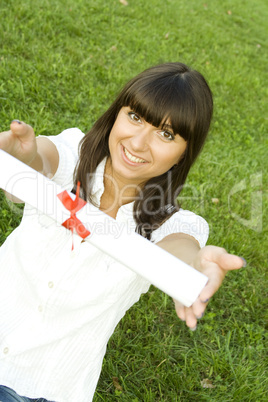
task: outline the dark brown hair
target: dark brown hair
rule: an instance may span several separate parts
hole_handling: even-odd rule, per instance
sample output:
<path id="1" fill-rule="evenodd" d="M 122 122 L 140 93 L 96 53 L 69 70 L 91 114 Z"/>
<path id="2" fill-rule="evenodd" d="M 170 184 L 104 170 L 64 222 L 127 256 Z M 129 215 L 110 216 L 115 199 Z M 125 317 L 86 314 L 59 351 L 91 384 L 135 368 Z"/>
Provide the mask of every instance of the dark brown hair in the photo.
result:
<path id="1" fill-rule="evenodd" d="M 128 106 L 147 122 L 156 127 L 160 126 L 168 120 L 173 130 L 187 141 L 187 147 L 178 164 L 174 166 L 166 173 L 149 180 L 142 189 L 134 204 L 134 215 L 137 225 L 137 232 L 150 239 L 152 230 L 158 227 L 179 208 L 176 199 L 182 189 L 191 166 L 200 152 L 205 141 L 210 125 L 213 109 L 213 103 L 211 91 L 204 77 L 198 72 L 179 62 L 156 65 L 141 73 L 128 82 L 109 108 L 97 121 L 80 143 L 80 158 L 75 173 L 75 183 L 80 181 L 84 199 L 91 201 L 90 194 L 91 189 L 88 177 L 95 172 L 98 165 L 109 153 L 108 141 L 110 132 L 121 108 Z M 159 197 L 159 189 L 161 189 L 161 197 Z"/>

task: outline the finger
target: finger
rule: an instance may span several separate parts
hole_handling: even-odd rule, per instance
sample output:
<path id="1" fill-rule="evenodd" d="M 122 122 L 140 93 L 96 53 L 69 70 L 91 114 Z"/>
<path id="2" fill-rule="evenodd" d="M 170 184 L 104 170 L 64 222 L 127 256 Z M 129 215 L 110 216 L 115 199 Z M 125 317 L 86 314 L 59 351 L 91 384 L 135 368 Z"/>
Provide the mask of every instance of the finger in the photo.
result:
<path id="1" fill-rule="evenodd" d="M 210 268 L 209 279 L 206 285 L 202 290 L 199 296 L 199 298 L 203 303 L 207 303 L 210 298 L 215 294 L 221 285 L 226 273 L 226 271 L 222 269 L 219 268 L 217 264 L 210 263 Z M 214 264 L 214 268 L 212 271 L 213 266 Z"/>
<path id="2" fill-rule="evenodd" d="M 194 313 L 192 308 L 190 307 L 185 309 L 186 320 L 186 324 L 190 329 L 194 331 L 196 329 L 197 325 L 197 319 Z"/>
<path id="3" fill-rule="evenodd" d="M 195 316 L 198 320 L 202 318 L 204 315 L 206 307 L 207 307 L 207 303 L 203 302 L 199 297 L 193 304 L 191 307 L 192 307 L 193 312 Z"/>
<path id="4" fill-rule="evenodd" d="M 1 132 L 0 135 L 0 149 L 3 149 L 4 150 L 8 148 L 10 140 L 11 130 L 9 131 Z"/>
<path id="5" fill-rule="evenodd" d="M 193 306 L 192 306 L 188 308 L 183 305 L 175 300 L 174 299 L 175 309 L 177 314 L 179 318 L 183 321 L 185 321 L 187 326 L 193 331 L 196 329 L 197 325 L 197 319 L 203 318 L 202 317 L 204 313 L 204 309 L 206 308 L 206 304 L 204 304 L 200 301 L 197 301 L 193 304 L 196 304 L 195 308 L 198 310 L 195 311 L 199 311 L 198 316 L 195 314 Z M 198 305 L 198 304 L 200 305 L 198 309 Z"/>
<path id="6" fill-rule="evenodd" d="M 177 314 L 178 317 L 183 321 L 187 320 L 186 319 L 185 310 L 185 306 L 179 302 L 175 300 L 174 299 L 175 310 Z"/>

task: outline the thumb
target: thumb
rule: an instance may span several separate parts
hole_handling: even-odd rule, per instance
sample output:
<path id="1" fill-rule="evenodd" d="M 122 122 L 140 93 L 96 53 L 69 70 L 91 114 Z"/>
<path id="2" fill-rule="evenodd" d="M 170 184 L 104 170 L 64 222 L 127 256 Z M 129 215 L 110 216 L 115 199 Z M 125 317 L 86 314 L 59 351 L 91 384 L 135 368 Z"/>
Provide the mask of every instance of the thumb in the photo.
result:
<path id="1" fill-rule="evenodd" d="M 236 255 L 230 254 L 224 249 L 219 247 L 213 246 L 207 246 L 202 249 L 201 252 L 203 254 L 201 258 L 202 264 L 201 262 L 202 265 L 208 263 L 208 262 L 212 262 L 218 265 L 222 269 L 227 271 L 232 270 L 239 269 L 246 266 L 246 262 L 245 259 Z"/>
<path id="2" fill-rule="evenodd" d="M 226 271 L 239 269 L 246 266 L 246 261 L 242 258 L 238 256 L 230 254 L 226 252 L 219 255 L 218 256 L 218 261 L 216 261 L 221 268 Z"/>
<path id="3" fill-rule="evenodd" d="M 10 125 L 10 128 L 13 134 L 20 138 L 20 139 L 22 142 L 27 141 L 29 141 L 35 138 L 35 136 L 33 128 L 29 125 L 21 121 L 17 120 L 13 120 Z"/>

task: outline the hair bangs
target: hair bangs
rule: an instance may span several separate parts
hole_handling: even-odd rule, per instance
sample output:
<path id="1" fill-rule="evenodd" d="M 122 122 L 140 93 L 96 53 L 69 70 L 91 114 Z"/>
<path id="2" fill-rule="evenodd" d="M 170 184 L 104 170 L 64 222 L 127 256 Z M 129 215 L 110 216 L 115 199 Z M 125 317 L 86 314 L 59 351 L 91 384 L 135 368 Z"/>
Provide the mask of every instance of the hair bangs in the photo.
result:
<path id="1" fill-rule="evenodd" d="M 123 101 L 123 106 L 128 106 L 148 123 L 156 127 L 166 128 L 166 126 L 170 126 L 174 134 L 178 134 L 187 141 L 190 135 L 191 129 L 189 122 L 195 121 L 193 114 L 195 107 L 188 107 L 191 102 L 189 98 L 189 93 L 184 86 L 181 80 L 176 80 L 176 77 L 165 77 L 165 79 L 159 79 L 148 82 L 143 85 L 139 82 L 135 82 L 128 89 L 125 94 Z"/>

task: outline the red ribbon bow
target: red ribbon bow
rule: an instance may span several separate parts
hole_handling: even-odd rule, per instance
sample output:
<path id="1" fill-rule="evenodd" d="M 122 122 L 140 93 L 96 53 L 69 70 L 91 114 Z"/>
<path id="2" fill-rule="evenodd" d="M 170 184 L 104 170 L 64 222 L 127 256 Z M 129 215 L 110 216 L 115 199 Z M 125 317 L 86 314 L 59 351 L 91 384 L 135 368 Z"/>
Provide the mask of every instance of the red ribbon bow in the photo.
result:
<path id="1" fill-rule="evenodd" d="M 76 213 L 86 205 L 86 201 L 80 198 L 79 199 L 80 183 L 79 181 L 77 184 L 76 196 L 74 201 L 70 196 L 66 190 L 59 194 L 57 196 L 68 211 L 70 211 L 70 218 L 63 222 L 61 225 L 68 229 L 73 233 L 75 228 L 77 234 L 84 239 L 90 235 L 90 231 L 88 231 L 81 221 L 77 218 Z M 72 250 L 74 249 L 74 245 L 72 240 Z"/>

